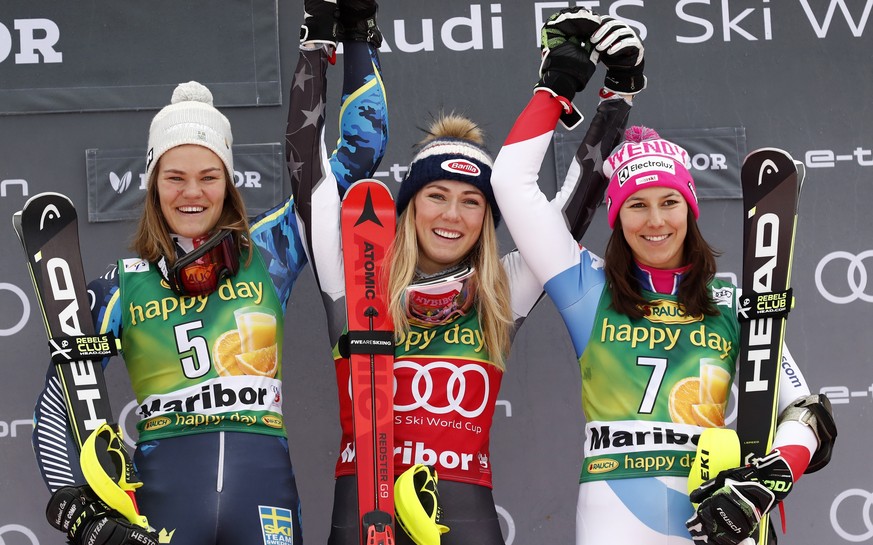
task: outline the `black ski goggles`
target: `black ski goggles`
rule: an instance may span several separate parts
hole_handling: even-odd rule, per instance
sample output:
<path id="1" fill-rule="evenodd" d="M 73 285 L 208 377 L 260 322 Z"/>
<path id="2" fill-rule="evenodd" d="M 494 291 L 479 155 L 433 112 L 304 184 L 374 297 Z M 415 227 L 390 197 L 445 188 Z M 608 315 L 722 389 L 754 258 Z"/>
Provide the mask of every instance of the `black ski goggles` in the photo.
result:
<path id="1" fill-rule="evenodd" d="M 239 270 L 239 253 L 230 230 L 219 230 L 201 245 L 178 259 L 173 266 L 168 268 L 164 256 L 159 260 L 158 267 L 167 284 L 174 293 L 180 296 L 196 296 L 207 295 L 215 291 L 220 283 L 225 279 L 234 276 Z"/>

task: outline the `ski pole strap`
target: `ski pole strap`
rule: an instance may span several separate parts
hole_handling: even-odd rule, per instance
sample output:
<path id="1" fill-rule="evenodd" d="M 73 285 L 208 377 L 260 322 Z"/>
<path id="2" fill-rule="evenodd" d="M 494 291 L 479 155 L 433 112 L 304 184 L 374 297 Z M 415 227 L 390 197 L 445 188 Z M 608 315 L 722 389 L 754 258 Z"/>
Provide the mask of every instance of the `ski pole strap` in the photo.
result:
<path id="1" fill-rule="evenodd" d="M 738 312 L 738 318 L 741 322 L 764 318 L 772 318 L 785 317 L 794 305 L 794 300 L 791 287 L 786 290 L 781 292 L 760 293 L 750 292 L 743 292 L 740 298 L 740 302 Z"/>
<path id="2" fill-rule="evenodd" d="M 339 351 L 341 356 L 347 358 L 352 354 L 383 354 L 394 355 L 394 335 L 393 331 L 380 331 L 362 330 L 360 331 L 349 331 L 340 337 L 338 345 Z"/>
<path id="3" fill-rule="evenodd" d="M 98 335 L 64 336 L 52 337 L 48 342 L 52 360 L 56 364 L 68 363 L 74 361 L 101 359 L 108 356 L 114 356 L 118 354 L 118 341 L 112 333 Z"/>

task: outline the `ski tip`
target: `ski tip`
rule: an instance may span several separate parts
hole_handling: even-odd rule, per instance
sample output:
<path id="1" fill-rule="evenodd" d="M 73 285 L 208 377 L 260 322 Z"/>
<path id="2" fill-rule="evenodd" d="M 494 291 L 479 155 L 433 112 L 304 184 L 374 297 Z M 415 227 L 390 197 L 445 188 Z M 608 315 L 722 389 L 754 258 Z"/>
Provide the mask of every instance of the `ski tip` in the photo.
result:
<path id="1" fill-rule="evenodd" d="M 71 204 L 72 204 L 72 200 L 66 195 L 61 193 L 55 192 L 43 192 L 34 195 L 27 200 L 25 204 L 23 209 L 25 209 L 33 203 L 39 200 L 42 200 L 48 198 L 59 198 L 65 200 Z"/>
<path id="2" fill-rule="evenodd" d="M 797 173 L 798 179 L 798 185 L 801 186 L 805 178 L 806 173 L 806 169 L 805 164 L 801 161 L 795 160 L 794 162 Z"/>
<path id="3" fill-rule="evenodd" d="M 743 161 L 744 162 L 748 161 L 752 157 L 758 155 L 771 154 L 777 154 L 785 156 L 793 162 L 797 162 L 793 158 L 789 152 L 783 149 L 775 147 L 762 147 L 764 148 L 759 148 L 752 151 L 747 154 Z"/>
<path id="4" fill-rule="evenodd" d="M 379 180 L 372 178 L 365 178 L 357 181 L 351 184 L 347 190 L 345 194 L 344 199 L 356 188 L 360 188 L 362 186 L 368 186 L 372 187 L 374 185 L 379 186 L 390 194 L 390 190 L 386 184 Z"/>
<path id="5" fill-rule="evenodd" d="M 13 213 L 12 221 L 14 229 L 20 240 L 22 237 L 22 211 L 18 210 L 20 211 Z"/>
<path id="6" fill-rule="evenodd" d="M 376 179 L 362 179 L 353 183 L 346 191 L 342 199 L 342 206 L 344 210 L 352 203 L 351 207 L 354 208 L 358 206 L 358 201 L 366 210 L 375 206 L 379 208 L 388 207 L 394 208 L 394 197 L 386 184 Z"/>

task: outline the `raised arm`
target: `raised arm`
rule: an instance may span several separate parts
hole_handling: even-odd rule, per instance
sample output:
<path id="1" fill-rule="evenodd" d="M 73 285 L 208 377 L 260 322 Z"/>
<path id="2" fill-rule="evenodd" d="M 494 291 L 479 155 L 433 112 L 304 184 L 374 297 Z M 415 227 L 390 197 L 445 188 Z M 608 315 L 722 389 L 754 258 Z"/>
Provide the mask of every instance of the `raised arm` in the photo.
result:
<path id="1" fill-rule="evenodd" d="M 576 240 L 581 237 L 602 197 L 606 185 L 599 167 L 621 136 L 630 108 L 630 95 L 622 97 L 605 88 L 601 94 L 601 103 L 554 202 L 563 204 L 563 214 L 548 204 L 537 183 L 538 173 L 558 121 L 567 123 L 580 118 L 571 103 L 575 93 L 583 89 L 594 70 L 596 58 L 601 55 L 605 62 L 629 52 L 642 70 L 642 45 L 625 25 L 615 25 L 612 19 L 604 26 L 600 17 L 582 8 L 570 8 L 554 14 L 542 28 L 543 61 L 534 95 L 514 125 L 496 161 L 493 178 L 494 191 L 515 243 L 542 284 L 580 262 Z M 619 86 L 622 91 L 639 83 L 627 84 L 626 77 Z M 642 79 L 635 71 L 629 78 L 635 82 Z M 636 41 L 618 38 L 629 35 Z M 611 68 L 607 73 L 617 79 Z M 603 45 L 603 53 L 596 52 Z"/>
<path id="2" fill-rule="evenodd" d="M 344 85 L 339 117 L 340 136 L 335 151 L 328 157 L 324 137 L 327 72 L 338 36 L 329 34 L 334 26 L 320 24 L 307 18 L 305 25 L 329 33 L 321 39 L 310 33 L 301 45 L 300 56 L 291 87 L 289 111 L 285 145 L 295 204 L 308 255 L 320 289 L 328 317 L 331 342 L 335 342 L 345 323 L 343 267 L 340 239 L 340 205 L 342 196 L 349 185 L 355 181 L 372 176 L 384 154 L 387 143 L 387 105 L 377 52 L 381 37 L 376 26 L 371 27 L 366 21 L 375 21 L 375 2 L 371 6 L 373 12 L 352 10 L 346 5 L 340 7 L 341 37 L 343 41 Z M 306 4 L 306 12 L 315 18 L 335 14 L 336 4 L 321 10 L 328 2 L 309 0 Z"/>

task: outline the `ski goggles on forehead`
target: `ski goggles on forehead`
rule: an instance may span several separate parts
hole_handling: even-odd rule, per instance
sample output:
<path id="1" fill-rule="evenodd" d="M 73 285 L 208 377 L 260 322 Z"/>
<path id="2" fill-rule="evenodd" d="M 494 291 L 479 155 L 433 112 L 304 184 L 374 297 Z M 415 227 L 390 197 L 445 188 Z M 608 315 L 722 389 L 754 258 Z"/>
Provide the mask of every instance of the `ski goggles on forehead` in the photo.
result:
<path id="1" fill-rule="evenodd" d="M 467 314 L 474 304 L 476 291 L 476 281 L 475 268 L 468 266 L 451 273 L 411 284 L 406 290 L 405 302 L 407 317 L 412 324 L 428 327 L 448 323 L 459 317 Z"/>
<path id="2" fill-rule="evenodd" d="M 220 283 L 225 279 L 234 276 L 239 270 L 239 253 L 230 230 L 220 230 L 196 248 L 178 259 L 171 267 L 167 267 L 164 256 L 159 260 L 158 267 L 171 290 L 179 296 L 194 296 L 207 295 L 215 291 Z"/>

